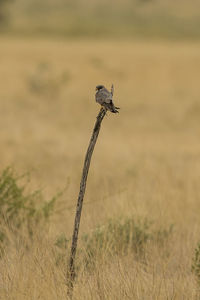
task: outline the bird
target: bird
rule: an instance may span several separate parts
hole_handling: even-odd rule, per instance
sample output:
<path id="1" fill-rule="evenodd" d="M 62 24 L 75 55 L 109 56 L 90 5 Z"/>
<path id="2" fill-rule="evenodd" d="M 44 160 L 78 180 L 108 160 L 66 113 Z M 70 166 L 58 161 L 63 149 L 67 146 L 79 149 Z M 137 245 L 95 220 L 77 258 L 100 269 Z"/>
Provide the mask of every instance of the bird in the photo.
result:
<path id="1" fill-rule="evenodd" d="M 114 88 L 113 84 L 111 87 L 111 92 L 110 92 L 102 85 L 97 85 L 96 88 L 96 92 L 97 90 L 95 97 L 97 103 L 99 103 L 107 112 L 107 110 L 113 113 L 120 113 L 117 111 L 121 108 L 115 106 L 113 102 L 113 98 Z"/>

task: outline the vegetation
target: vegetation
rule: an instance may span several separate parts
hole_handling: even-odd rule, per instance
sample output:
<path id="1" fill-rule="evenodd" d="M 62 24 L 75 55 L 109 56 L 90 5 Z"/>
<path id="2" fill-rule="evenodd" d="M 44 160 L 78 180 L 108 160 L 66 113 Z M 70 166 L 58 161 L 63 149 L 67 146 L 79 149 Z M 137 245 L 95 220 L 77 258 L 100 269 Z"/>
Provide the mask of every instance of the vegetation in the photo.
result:
<path id="1" fill-rule="evenodd" d="M 57 75 L 52 67 L 47 63 L 42 62 L 44 63 L 39 63 L 36 67 L 33 73 L 27 76 L 27 84 L 31 92 L 37 95 L 43 96 L 44 97 L 51 98 L 58 97 L 63 87 L 63 86 L 67 84 L 69 79 L 70 79 L 70 75 L 66 72 Z"/>
<path id="2" fill-rule="evenodd" d="M 38 227 L 41 229 L 41 223 L 48 220 L 52 212 L 56 199 L 54 196 L 50 201 L 46 202 L 42 199 L 42 195 L 40 191 L 36 191 L 32 193 L 26 194 L 25 190 L 27 187 L 27 183 L 20 186 L 19 182 L 27 178 L 27 175 L 19 177 L 16 176 L 11 168 L 6 168 L 0 176 L 0 249 L 3 254 L 5 247 L 9 245 L 9 239 L 15 239 L 19 241 L 24 243 L 25 241 L 24 237 L 32 238 Z"/>
<path id="3" fill-rule="evenodd" d="M 137 37 L 183 39 L 200 39 L 199 12 L 200 4 L 195 0 L 190 1 L 184 0 L 181 3 L 172 1 L 142 0 L 123 1 L 121 0 L 113 1 L 97 0 L 92 2 L 79 0 L 75 1 L 67 0 L 69 1 L 61 0 L 57 1 L 47 0 L 42 1 L 31 0 L 27 1 L 21 0 L 16 0 L 10 8 L 10 18 L 12 21 L 9 27 L 9 31 L 16 34 L 51 36 L 78 37 L 82 36 L 93 37 Z"/>
<path id="4" fill-rule="evenodd" d="M 1 262 L 6 257 L 13 247 L 24 253 L 32 252 L 37 244 L 38 240 L 35 236 L 44 239 L 48 226 L 46 226 L 50 216 L 55 213 L 54 208 L 56 197 L 47 202 L 42 199 L 42 195 L 40 191 L 26 194 L 27 184 L 27 175 L 17 177 L 11 168 L 7 168 L 0 174 L 0 236 Z M 114 220 L 110 220 L 104 225 L 95 229 L 92 233 L 82 235 L 81 240 L 81 246 L 78 252 L 78 277 L 84 268 L 84 272 L 91 272 L 98 265 L 100 261 L 108 262 L 115 257 L 127 255 L 133 252 L 135 256 L 133 260 L 139 260 L 143 263 L 148 263 L 145 259 L 147 243 L 152 241 L 155 245 L 163 247 L 171 236 L 172 230 L 171 226 L 166 230 L 152 230 L 152 222 L 145 220 L 136 220 L 133 218 L 118 218 Z M 67 269 L 67 257 L 70 239 L 61 235 L 56 240 L 55 244 L 56 249 L 52 243 L 49 250 L 55 259 L 54 268 L 59 268 L 63 270 L 63 276 Z M 20 181 L 26 181 L 20 185 Z"/>
<path id="5" fill-rule="evenodd" d="M 7 10 L 6 10 L 8 3 L 12 1 L 13 0 L 0 0 L 0 25 L 2 26 L 7 20 Z"/>
<path id="6" fill-rule="evenodd" d="M 102 84 L 109 88 L 113 82 L 115 89 L 115 104 L 121 108 L 119 117 L 107 113 L 92 161 L 83 208 L 76 264 L 77 274 L 74 289 L 74 300 L 113 299 L 199 299 L 199 249 L 200 225 L 199 221 L 200 201 L 200 141 L 199 137 L 200 99 L 199 79 L 200 75 L 200 46 L 198 40 L 190 39 L 199 37 L 198 15 L 200 10 L 198 1 L 181 1 L 181 5 L 174 1 L 123 1 L 101 1 L 102 10 L 96 6 L 100 1 L 76 1 L 48 0 L 48 10 L 45 1 L 15 0 L 10 6 L 10 24 L 0 38 L 1 83 L 0 96 L 0 159 L 0 243 L 1 247 L 0 268 L 0 300 L 55 299 L 66 299 L 66 270 L 83 158 L 99 107 L 94 101 L 95 85 Z M 67 185 L 68 189 L 57 202 L 54 197 L 57 191 Z M 31 182 L 28 175 L 18 176 L 8 165 L 13 165 L 19 175 L 31 169 Z M 112 12 L 107 9 L 110 4 L 114 7 Z M 171 38 L 160 41 L 163 36 Z"/>
<path id="7" fill-rule="evenodd" d="M 192 270 L 194 274 L 196 277 L 197 283 L 199 287 L 200 285 L 200 245 L 199 243 L 195 249 L 195 254 L 193 258 L 192 266 Z"/>
<path id="8" fill-rule="evenodd" d="M 199 182 L 200 163 L 199 154 L 199 126 L 200 106 L 198 100 L 200 96 L 198 79 L 200 74 L 198 64 L 200 50 L 198 43 L 139 42 L 123 41 L 61 41 L 5 37 L 1 39 L 1 54 L 2 60 L 0 72 L 2 86 L 0 96 L 4 101 L 0 102 L 1 145 L 0 152 L 2 170 L 12 162 L 19 173 L 34 167 L 29 185 L 26 187 L 26 176 L 13 181 L 9 179 L 10 192 L 23 188 L 17 199 L 17 214 L 12 217 L 9 227 L 4 223 L 1 229 L 5 237 L 2 244 L 6 250 L 0 261 L 0 267 L 3 279 L 2 299 L 27 299 L 30 294 L 45 299 L 66 299 L 65 276 L 79 183 L 84 154 L 96 114 L 99 108 L 93 99 L 96 84 L 101 83 L 109 87 L 113 81 L 115 88 L 115 103 L 122 107 L 118 118 L 110 114 L 106 119 L 93 157 L 83 209 L 78 247 L 77 264 L 78 272 L 74 292 L 75 299 L 122 299 L 127 297 L 135 299 L 148 298 L 150 294 L 153 299 L 180 298 L 197 299 L 196 275 L 191 272 L 191 261 L 200 235 L 199 218 L 199 199 L 200 195 Z M 33 75 L 41 81 L 46 82 L 37 70 L 39 65 L 44 62 L 50 66 L 50 78 L 60 80 L 58 96 L 50 97 L 44 89 L 37 92 L 31 88 L 29 80 Z M 66 182 L 70 183 L 62 201 L 55 201 L 51 218 L 46 218 L 42 209 L 52 198 L 58 188 L 62 189 Z M 66 85 L 62 83 L 61 75 L 66 72 L 71 75 Z M 43 188 L 43 200 L 36 194 L 28 192 Z M 10 169 L 2 178 L 10 178 Z M 18 229 L 15 224 L 22 222 Z M 4 203 L 4 209 L 10 207 Z M 32 201 L 25 200 L 29 196 Z M 35 212 L 32 216 L 30 208 Z M 170 229 L 173 223 L 174 230 Z"/>
<path id="9" fill-rule="evenodd" d="M 95 263 L 96 258 L 100 259 L 106 256 L 121 255 L 126 255 L 131 252 L 135 253 L 136 256 L 135 259 L 139 258 L 144 259 L 145 253 L 145 248 L 149 242 L 154 242 L 158 245 L 167 239 L 171 235 L 172 229 L 171 225 L 168 230 L 163 230 L 155 231 L 151 228 L 153 223 L 147 220 L 136 220 L 132 217 L 133 218 L 127 218 L 121 219 L 111 220 L 106 224 L 102 226 L 96 228 L 91 235 L 87 234 L 83 236 L 83 241 L 85 252 L 87 256 L 87 264 Z"/>

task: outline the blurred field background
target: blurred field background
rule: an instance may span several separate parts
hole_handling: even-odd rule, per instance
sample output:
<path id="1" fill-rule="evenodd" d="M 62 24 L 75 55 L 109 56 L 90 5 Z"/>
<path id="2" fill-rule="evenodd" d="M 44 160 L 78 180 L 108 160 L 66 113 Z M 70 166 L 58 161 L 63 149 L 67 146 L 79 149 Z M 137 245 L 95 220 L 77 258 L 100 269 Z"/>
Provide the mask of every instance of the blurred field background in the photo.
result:
<path id="1" fill-rule="evenodd" d="M 27 188 L 27 194 L 41 188 L 45 200 L 51 199 L 58 191 L 65 190 L 55 204 L 53 215 L 45 225 L 33 224 L 30 232 L 35 232 L 31 238 L 24 228 L 14 228 L 3 225 L 9 241 L 0 260 L 0 300 L 47 299 L 66 299 L 65 274 L 78 191 L 84 157 L 99 107 L 94 101 L 95 85 L 102 84 L 109 88 L 114 83 L 116 105 L 121 107 L 119 115 L 108 114 L 103 123 L 91 164 L 82 216 L 78 257 L 78 273 L 73 299 L 199 299 L 199 288 L 195 275 L 191 270 L 196 247 L 200 239 L 199 211 L 200 207 L 200 141 L 199 137 L 200 107 L 200 90 L 199 86 L 200 70 L 200 5 L 198 1 L 89 1 L 34 1 L 17 0 L 7 2 L 2 5 L 0 44 L 0 167 L 2 172 L 9 165 L 19 174 L 30 172 L 31 180 Z M 88 266 L 87 256 L 93 267 Z M 23 241 L 27 242 L 26 248 Z"/>
<path id="2" fill-rule="evenodd" d="M 94 37 L 98 35 L 103 37 L 108 36 L 120 37 L 135 36 L 153 37 L 188 38 L 200 38 L 200 5 L 198 0 L 193 0 L 189 1 L 185 0 L 169 0 L 165 1 L 155 0 L 113 0 L 109 1 L 103 0 L 97 0 L 93 1 L 89 0 L 45 0 L 41 1 L 37 0 L 0 0 L 6 4 L 7 14 L 9 17 L 9 23 L 1 30 L 11 31 L 17 34 L 39 35 L 69 36 L 73 37 L 82 36 L 89 36 Z"/>

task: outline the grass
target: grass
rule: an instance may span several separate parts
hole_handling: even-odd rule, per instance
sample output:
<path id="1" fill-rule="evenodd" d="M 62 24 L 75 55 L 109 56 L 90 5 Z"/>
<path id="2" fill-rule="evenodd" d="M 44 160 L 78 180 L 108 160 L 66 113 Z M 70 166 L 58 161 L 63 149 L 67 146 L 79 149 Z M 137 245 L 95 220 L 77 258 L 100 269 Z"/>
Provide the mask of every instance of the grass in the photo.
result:
<path id="1" fill-rule="evenodd" d="M 35 191 L 31 193 L 26 193 L 28 174 L 21 176 L 16 176 L 11 168 L 6 168 L 0 176 L 0 250 L 1 250 L 0 254 L 4 255 L 8 248 L 12 245 L 22 244 L 26 248 L 30 248 L 30 241 L 33 241 L 34 236 L 38 226 L 40 232 L 42 231 L 42 227 L 44 227 L 52 214 L 58 195 L 54 197 L 48 201 L 44 201 L 41 191 Z"/>
<path id="2" fill-rule="evenodd" d="M 199 25 L 199 3 L 195 0 L 190 1 L 184 0 L 181 3 L 170 0 L 164 2 L 155 0 L 142 0 L 124 1 L 120 0 L 114 1 L 104 1 L 96 0 L 92 2 L 79 0 L 77 1 L 69 1 L 61 0 L 57 1 L 45 0 L 43 2 L 32 0 L 27 1 L 21 0 L 15 0 L 9 4 L 9 21 L 6 26 L 1 27 L 1 31 L 5 31 L 15 35 L 23 34 L 26 36 L 34 35 L 46 36 L 79 37 L 130 37 L 134 38 L 138 37 L 149 38 L 164 39 L 168 38 L 173 39 L 199 39 L 200 35 Z"/>
<path id="3" fill-rule="evenodd" d="M 199 288 L 200 284 L 200 246 L 199 242 L 196 248 L 195 247 L 195 252 L 193 257 L 192 266 L 192 270 L 196 277 L 197 283 Z"/>
<path id="4" fill-rule="evenodd" d="M 74 299 L 198 299 L 198 289 L 195 276 L 191 270 L 194 254 L 200 237 L 199 208 L 200 141 L 199 137 L 200 97 L 199 84 L 200 44 L 196 42 L 159 42 L 123 40 L 91 40 L 83 39 L 75 40 L 5 37 L 0 38 L 1 48 L 0 61 L 0 107 L 1 171 L 12 163 L 21 175 L 31 169 L 32 177 L 29 189 L 33 191 L 39 189 L 43 190 L 44 199 L 51 199 L 56 191 L 68 185 L 68 189 L 63 195 L 61 201 L 55 204 L 56 213 L 50 221 L 44 235 L 37 232 L 30 251 L 12 245 L 0 261 L 0 299 L 60 299 L 66 299 L 66 287 L 65 283 L 66 261 L 62 261 L 63 253 L 68 253 L 69 245 L 65 239 L 71 237 L 76 201 L 84 155 L 99 107 L 94 101 L 94 89 L 97 84 L 115 85 L 115 103 L 122 108 L 118 116 L 109 114 L 104 121 L 91 165 L 81 222 L 80 237 L 87 236 L 86 242 L 82 237 L 79 242 L 79 251 L 88 254 L 87 241 L 91 248 L 102 235 L 106 242 L 99 250 L 101 255 L 96 257 L 94 268 L 85 268 L 80 252 L 78 261 L 79 275 L 75 282 Z M 122 251 L 117 247 L 127 242 L 126 232 L 132 232 L 138 225 L 148 237 L 143 245 L 146 260 L 138 258 L 135 251 Z M 30 80 L 38 78 L 43 88 L 33 89 Z M 49 79 L 54 82 L 56 93 L 48 93 Z M 147 220 L 151 225 L 146 229 L 136 220 Z M 59 236 L 61 245 L 66 242 L 64 250 L 56 245 Z M 48 66 L 45 70 L 45 77 L 38 66 Z M 66 82 L 62 81 L 62 74 L 67 74 Z M 119 245 L 114 237 L 119 235 Z M 171 233 L 170 224 L 175 224 Z"/>

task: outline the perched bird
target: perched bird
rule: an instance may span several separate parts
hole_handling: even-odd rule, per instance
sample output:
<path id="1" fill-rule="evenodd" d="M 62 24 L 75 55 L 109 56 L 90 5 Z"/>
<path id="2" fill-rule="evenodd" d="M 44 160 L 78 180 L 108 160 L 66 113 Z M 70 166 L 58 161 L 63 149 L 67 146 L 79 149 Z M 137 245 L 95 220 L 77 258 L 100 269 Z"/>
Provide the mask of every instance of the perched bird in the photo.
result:
<path id="1" fill-rule="evenodd" d="M 96 100 L 96 102 L 100 104 L 101 106 L 107 110 L 108 110 L 113 113 L 118 113 L 118 111 L 119 107 L 115 107 L 115 105 L 113 103 L 113 96 L 114 88 L 112 84 L 111 91 L 110 93 L 103 85 L 97 85 L 96 87 L 96 91 L 97 91 L 95 96 Z"/>

